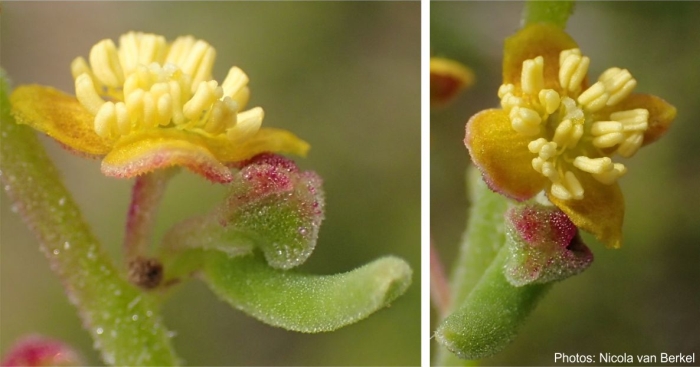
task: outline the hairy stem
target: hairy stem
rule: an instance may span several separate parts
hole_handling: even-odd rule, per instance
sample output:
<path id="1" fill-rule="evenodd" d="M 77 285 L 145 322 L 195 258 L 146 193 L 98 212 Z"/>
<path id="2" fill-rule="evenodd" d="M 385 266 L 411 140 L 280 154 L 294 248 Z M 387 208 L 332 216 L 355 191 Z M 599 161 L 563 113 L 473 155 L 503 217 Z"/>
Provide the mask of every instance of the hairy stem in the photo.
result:
<path id="1" fill-rule="evenodd" d="M 432 240 L 431 238 L 430 251 L 430 272 L 431 280 L 430 284 L 431 288 L 431 297 L 436 308 L 437 308 L 441 318 L 445 317 L 450 303 L 450 293 L 449 284 L 447 280 L 441 260 Z"/>
<path id="2" fill-rule="evenodd" d="M 0 177 L 6 193 L 17 209 L 23 220 L 34 233 L 39 241 L 41 251 L 46 255 L 53 270 L 62 281 L 70 300 L 78 309 L 84 326 L 90 333 L 105 363 L 120 365 L 173 365 L 178 363 L 166 329 L 151 298 L 122 278 L 85 222 L 80 211 L 61 181 L 59 174 L 31 129 L 17 124 L 11 116 L 4 73 L 0 70 L 0 134 L 4 141 L 0 148 Z"/>

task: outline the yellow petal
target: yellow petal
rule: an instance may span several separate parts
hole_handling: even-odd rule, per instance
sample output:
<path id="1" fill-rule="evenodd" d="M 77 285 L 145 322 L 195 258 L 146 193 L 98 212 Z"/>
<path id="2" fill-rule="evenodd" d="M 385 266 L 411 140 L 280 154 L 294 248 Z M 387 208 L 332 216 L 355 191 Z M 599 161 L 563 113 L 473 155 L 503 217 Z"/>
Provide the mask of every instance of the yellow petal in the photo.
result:
<path id="1" fill-rule="evenodd" d="M 559 92 L 563 91 L 558 82 L 559 60 L 561 51 L 578 47 L 575 41 L 558 26 L 548 23 L 530 24 L 505 40 L 503 68 L 503 84 L 514 84 L 518 92 L 520 90 L 522 65 L 525 60 L 532 59 L 538 56 L 542 56 L 544 60 L 544 89 L 553 89 Z M 584 89 L 586 83 L 584 80 Z"/>
<path id="2" fill-rule="evenodd" d="M 431 104 L 438 105 L 446 104 L 458 95 L 460 91 L 472 85 L 474 81 L 474 74 L 470 69 L 458 62 L 448 59 L 436 57 L 431 57 L 430 62 L 430 96 Z"/>
<path id="3" fill-rule="evenodd" d="M 264 152 L 292 154 L 305 157 L 310 145 L 293 134 L 285 130 L 270 128 L 261 128 L 256 134 L 241 143 L 235 144 L 231 143 L 228 139 L 221 138 L 211 139 L 207 142 L 211 152 L 221 161 L 227 163 L 235 162 L 247 159 Z"/>
<path id="4" fill-rule="evenodd" d="M 229 169 L 220 162 L 212 153 L 206 145 L 206 138 L 194 133 L 173 129 L 161 129 L 149 131 L 133 133 L 117 141 L 114 148 L 104 159 L 102 163 L 102 171 L 105 175 L 123 178 L 128 178 L 171 166 L 184 166 L 196 173 L 214 182 L 226 183 L 231 181 L 233 177 Z"/>
<path id="5" fill-rule="evenodd" d="M 632 94 L 613 106 L 600 111 L 598 115 L 600 120 L 605 120 L 609 119 L 610 114 L 619 111 L 624 111 L 641 108 L 649 110 L 648 127 L 644 134 L 643 146 L 651 143 L 659 139 L 668 129 L 675 118 L 677 113 L 676 108 L 664 100 L 656 96 L 648 94 Z"/>
<path id="6" fill-rule="evenodd" d="M 76 98 L 50 87 L 46 87 L 38 85 L 24 85 L 16 88 L 11 96 L 12 111 L 19 123 L 27 124 L 33 128 L 42 132 L 57 140 L 71 150 L 90 156 L 103 156 L 111 150 L 109 142 L 96 134 L 93 127 L 94 117 L 80 104 Z"/>
<path id="7" fill-rule="evenodd" d="M 584 200 L 562 200 L 548 194 L 549 199 L 566 214 L 577 227 L 591 233 L 600 241 L 610 248 L 620 248 L 622 238 L 622 227 L 624 215 L 624 200 L 619 184 L 606 185 L 599 183 L 590 175 L 580 175 L 579 180 L 584 190 Z"/>
<path id="8" fill-rule="evenodd" d="M 529 152 L 528 145 L 532 139 L 518 133 L 512 128 L 508 114 L 502 110 L 491 109 L 483 111 L 473 116 L 467 124 L 465 142 L 473 161 L 483 174 L 485 181 L 491 189 L 518 200 L 527 200 L 543 189 L 548 181 L 545 177 L 533 169 L 531 160 L 537 156 Z"/>

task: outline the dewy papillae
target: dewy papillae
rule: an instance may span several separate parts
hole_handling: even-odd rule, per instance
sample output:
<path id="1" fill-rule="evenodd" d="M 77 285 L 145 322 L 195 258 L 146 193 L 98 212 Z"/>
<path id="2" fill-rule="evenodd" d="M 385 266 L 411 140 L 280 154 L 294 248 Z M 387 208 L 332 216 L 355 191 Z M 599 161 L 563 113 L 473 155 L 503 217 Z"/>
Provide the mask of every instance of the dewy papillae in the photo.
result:
<path id="1" fill-rule="evenodd" d="M 602 184 L 612 184 L 628 171 L 623 164 L 613 162 L 609 156 L 614 152 L 623 157 L 632 157 L 641 146 L 644 133 L 648 127 L 649 112 L 645 109 L 634 109 L 612 113 L 607 116 L 597 113 L 604 108 L 615 105 L 627 97 L 636 86 L 636 81 L 626 69 L 612 68 L 605 71 L 593 85 L 582 91 L 582 84 L 586 76 L 590 62 L 588 57 L 582 56 L 579 49 L 571 49 L 560 52 L 558 80 L 561 87 L 561 93 L 552 89 L 544 89 L 544 58 L 540 56 L 523 62 L 521 77 L 521 87 L 522 93 L 518 95 L 515 84 L 503 84 L 498 93 L 502 107 L 509 115 L 513 129 L 519 133 L 534 139 L 527 145 L 531 152 L 538 155 L 532 160 L 532 167 L 551 181 L 550 194 L 562 200 L 582 200 L 585 194 L 579 179 L 580 175 L 589 174 Z"/>
<path id="2" fill-rule="evenodd" d="M 189 131 L 207 136 L 217 136 L 222 135 L 235 142 L 244 140 L 258 131 L 263 120 L 263 111 L 259 106 L 240 113 L 249 99 L 248 79 L 245 73 L 237 67 L 232 67 L 221 86 L 210 76 L 216 53 L 213 47 L 201 40 L 197 40 L 190 36 L 177 38 L 172 44 L 168 44 L 163 36 L 131 32 L 122 36 L 119 41 L 119 48 L 109 39 L 101 41 L 92 48 L 89 57 L 89 64 L 81 57 L 76 58 L 71 65 L 72 73 L 75 79 L 76 96 L 80 103 L 95 116 L 94 127 L 97 134 L 112 141 L 133 132 L 161 128 L 171 128 Z"/>

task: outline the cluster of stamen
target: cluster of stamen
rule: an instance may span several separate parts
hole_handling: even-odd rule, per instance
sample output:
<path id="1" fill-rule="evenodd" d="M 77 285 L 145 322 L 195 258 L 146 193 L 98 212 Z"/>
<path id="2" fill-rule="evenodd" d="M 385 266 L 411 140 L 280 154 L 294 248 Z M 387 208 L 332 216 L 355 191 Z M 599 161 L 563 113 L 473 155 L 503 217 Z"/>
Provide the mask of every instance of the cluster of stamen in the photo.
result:
<path id="1" fill-rule="evenodd" d="M 259 107 L 240 112 L 249 99 L 248 79 L 244 72 L 236 67 L 231 68 L 224 82 L 219 86 L 215 80 L 211 80 L 211 71 L 215 57 L 215 50 L 207 43 L 189 36 L 177 38 L 170 46 L 161 36 L 131 32 L 121 37 L 119 49 L 111 40 L 103 40 L 91 48 L 89 64 L 81 57 L 74 60 L 71 66 L 76 88 L 76 97 L 85 108 L 95 116 L 94 127 L 97 134 L 107 139 L 114 140 L 135 131 L 143 131 L 156 128 L 171 128 L 195 132 L 207 136 L 226 136 L 233 141 L 241 141 L 258 131 L 263 119 L 263 111 Z"/>
<path id="2" fill-rule="evenodd" d="M 611 113 L 606 121 L 597 121 L 593 115 L 606 107 L 615 105 L 627 97 L 636 86 L 636 81 L 627 70 L 616 68 L 607 69 L 594 84 L 582 91 L 582 86 L 590 64 L 590 58 L 581 55 L 579 49 L 571 49 L 560 52 L 558 79 L 562 92 L 544 88 L 544 58 L 540 56 L 523 62 L 519 89 L 513 84 L 503 84 L 498 93 L 502 107 L 509 115 L 512 128 L 517 132 L 533 139 L 528 146 L 529 151 L 537 155 L 532 161 L 532 167 L 551 181 L 551 195 L 563 200 L 584 198 L 584 190 L 577 175 L 587 173 L 603 184 L 611 184 L 627 172 L 624 164 L 612 162 L 609 152 L 614 152 L 624 157 L 629 157 L 635 154 L 643 142 L 643 135 L 647 128 L 649 114 L 646 109 L 635 109 Z"/>

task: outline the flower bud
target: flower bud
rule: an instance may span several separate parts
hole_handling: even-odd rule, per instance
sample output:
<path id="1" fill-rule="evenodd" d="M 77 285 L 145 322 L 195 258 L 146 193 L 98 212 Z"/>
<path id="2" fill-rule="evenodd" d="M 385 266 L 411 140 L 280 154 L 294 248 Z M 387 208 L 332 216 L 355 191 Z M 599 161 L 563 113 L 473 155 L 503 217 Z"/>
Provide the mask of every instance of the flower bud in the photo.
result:
<path id="1" fill-rule="evenodd" d="M 2 361 L 1 366 L 78 366 L 86 364 L 82 358 L 68 345 L 60 341 L 37 335 L 32 335 L 21 339 L 12 346 Z"/>

